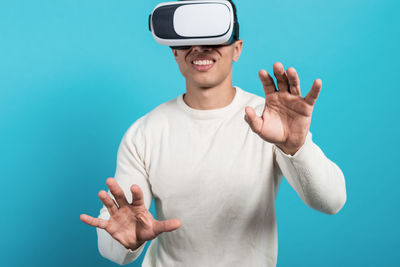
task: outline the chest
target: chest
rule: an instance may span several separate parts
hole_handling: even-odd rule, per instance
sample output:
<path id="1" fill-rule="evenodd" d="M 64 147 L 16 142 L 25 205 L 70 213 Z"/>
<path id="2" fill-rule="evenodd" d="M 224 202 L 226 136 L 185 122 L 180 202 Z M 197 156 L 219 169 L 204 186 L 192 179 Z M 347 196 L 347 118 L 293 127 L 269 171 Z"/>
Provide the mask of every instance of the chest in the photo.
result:
<path id="1" fill-rule="evenodd" d="M 273 161 L 272 146 L 264 141 L 252 131 L 244 120 L 238 119 L 225 121 L 200 121 L 188 122 L 183 128 L 181 122 L 179 127 L 174 127 L 173 123 L 166 129 L 157 133 L 157 142 L 150 153 L 151 163 L 149 170 L 149 178 L 154 197 L 162 200 L 183 200 L 200 198 L 205 195 L 212 194 L 219 201 L 232 197 L 232 192 L 251 194 L 257 186 L 267 186 L 271 181 L 273 170 Z"/>

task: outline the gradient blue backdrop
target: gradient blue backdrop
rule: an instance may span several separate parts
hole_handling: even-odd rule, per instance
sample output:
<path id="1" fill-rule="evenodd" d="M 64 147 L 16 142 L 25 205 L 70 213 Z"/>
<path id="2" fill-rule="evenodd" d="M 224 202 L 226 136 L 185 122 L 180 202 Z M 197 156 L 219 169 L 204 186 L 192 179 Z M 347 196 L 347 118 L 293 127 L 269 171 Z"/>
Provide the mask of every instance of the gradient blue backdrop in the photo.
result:
<path id="1" fill-rule="evenodd" d="M 101 204 L 97 196 L 99 190 L 106 189 L 105 180 L 114 174 L 117 149 L 123 134 L 134 121 L 160 104 L 185 92 L 185 84 L 169 48 L 157 45 L 147 28 L 148 15 L 159 1 L 63 0 L 20 1 L 2 0 L 0 4 L 0 135 L 1 219 L 0 266 L 116 266 L 98 254 L 96 230 L 79 222 L 80 213 L 98 214 Z M 300 76 L 303 94 L 308 92 L 314 79 L 321 78 L 324 86 L 315 108 L 311 128 L 314 140 L 332 160 L 340 166 L 346 177 L 348 199 L 344 208 L 335 216 L 322 214 L 307 207 L 284 180 L 276 200 L 279 242 L 278 266 L 400 266 L 400 260 L 396 253 L 399 247 L 399 195 L 400 178 L 398 168 L 399 136 L 399 77 L 397 68 L 399 61 L 399 3 L 393 0 L 354 1 L 236 0 L 241 33 L 244 44 L 240 60 L 234 64 L 234 84 L 246 90 L 264 96 L 257 72 L 262 68 L 272 72 L 272 64 L 278 61 L 296 68 Z M 143 255 L 130 266 L 140 266 Z"/>

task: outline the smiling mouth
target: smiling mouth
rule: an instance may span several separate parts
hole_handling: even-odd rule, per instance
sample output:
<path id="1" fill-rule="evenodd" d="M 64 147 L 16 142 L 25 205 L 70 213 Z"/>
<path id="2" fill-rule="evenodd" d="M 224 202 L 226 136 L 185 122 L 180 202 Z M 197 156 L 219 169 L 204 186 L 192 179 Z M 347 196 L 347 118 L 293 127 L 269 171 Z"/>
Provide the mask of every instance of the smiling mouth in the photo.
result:
<path id="1" fill-rule="evenodd" d="M 212 68 L 215 62 L 215 60 L 211 59 L 205 59 L 203 60 L 194 60 L 191 62 L 193 67 L 197 70 L 200 71 L 206 71 Z"/>
<path id="2" fill-rule="evenodd" d="M 209 65 L 214 63 L 216 61 L 214 60 L 207 59 L 205 60 L 196 60 L 192 61 L 192 64 L 197 65 Z"/>

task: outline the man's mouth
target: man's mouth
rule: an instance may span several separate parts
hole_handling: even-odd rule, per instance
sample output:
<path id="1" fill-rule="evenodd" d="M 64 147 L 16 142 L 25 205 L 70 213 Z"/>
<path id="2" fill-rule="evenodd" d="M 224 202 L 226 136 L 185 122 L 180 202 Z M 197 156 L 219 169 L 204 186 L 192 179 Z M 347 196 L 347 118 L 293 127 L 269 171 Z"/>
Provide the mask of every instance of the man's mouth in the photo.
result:
<path id="1" fill-rule="evenodd" d="M 194 60 L 191 62 L 193 67 L 197 70 L 200 71 L 206 71 L 212 68 L 215 62 L 215 60 L 211 59 L 196 59 L 198 60 Z"/>

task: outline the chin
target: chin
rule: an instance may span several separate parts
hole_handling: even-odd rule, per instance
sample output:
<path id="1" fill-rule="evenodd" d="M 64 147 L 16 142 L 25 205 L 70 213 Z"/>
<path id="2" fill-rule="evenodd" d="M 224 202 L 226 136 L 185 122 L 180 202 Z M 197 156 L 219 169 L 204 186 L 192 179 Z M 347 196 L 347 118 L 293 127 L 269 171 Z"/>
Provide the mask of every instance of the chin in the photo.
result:
<path id="1" fill-rule="evenodd" d="M 220 83 L 210 82 L 195 82 L 197 83 L 193 83 L 198 87 L 203 89 L 207 89 L 212 88 L 218 85 Z"/>
<path id="2" fill-rule="evenodd" d="M 212 77 L 208 77 L 202 76 L 204 77 L 196 77 L 196 79 L 192 79 L 191 82 L 191 83 L 197 87 L 206 89 L 208 88 L 212 88 L 216 86 L 217 86 L 223 82 L 217 79 L 213 79 Z"/>

